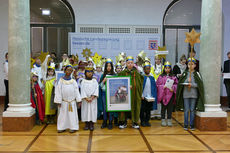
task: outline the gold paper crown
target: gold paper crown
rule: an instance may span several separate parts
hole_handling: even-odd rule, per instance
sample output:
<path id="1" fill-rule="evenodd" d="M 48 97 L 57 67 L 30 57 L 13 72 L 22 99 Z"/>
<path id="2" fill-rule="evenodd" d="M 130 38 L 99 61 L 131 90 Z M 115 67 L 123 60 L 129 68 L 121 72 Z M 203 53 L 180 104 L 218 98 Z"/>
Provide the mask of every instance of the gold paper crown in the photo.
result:
<path id="1" fill-rule="evenodd" d="M 196 59 L 194 58 L 188 58 L 188 60 L 186 61 L 196 63 Z"/>
<path id="2" fill-rule="evenodd" d="M 151 67 L 151 66 L 150 62 L 145 62 L 144 65 L 144 67 L 148 67 L 147 66 Z"/>
<path id="3" fill-rule="evenodd" d="M 88 66 L 84 68 L 86 69 L 84 70 L 89 71 L 93 71 L 95 69 L 91 66 Z"/>
<path id="4" fill-rule="evenodd" d="M 126 59 L 126 61 L 130 60 L 134 61 L 134 58 L 132 56 L 128 56 Z"/>
<path id="5" fill-rule="evenodd" d="M 103 64 L 102 61 L 99 61 L 96 65 L 96 67 L 100 67 L 101 68 Z"/>
<path id="6" fill-rule="evenodd" d="M 164 65 L 166 67 L 171 67 L 171 63 L 168 61 L 166 61 Z"/>
<path id="7" fill-rule="evenodd" d="M 121 63 L 118 62 L 116 65 L 117 66 L 115 67 L 120 66 L 122 67 Z"/>
<path id="8" fill-rule="evenodd" d="M 51 69 L 55 70 L 55 67 L 51 66 L 48 66 L 49 69 Z"/>
<path id="9" fill-rule="evenodd" d="M 146 54 L 143 49 L 138 55 L 138 57 L 142 58 L 144 61 L 145 56 L 146 58 Z"/>
<path id="10" fill-rule="evenodd" d="M 117 57 L 116 55 L 116 62 L 118 63 L 119 61 L 119 63 L 123 60 L 124 61 L 125 60 L 121 54 L 120 53 Z"/>
<path id="11" fill-rule="evenodd" d="M 31 77 L 35 75 L 36 76 L 38 77 L 38 72 L 36 71 L 32 72 L 31 73 Z"/>
<path id="12" fill-rule="evenodd" d="M 145 57 L 144 61 L 147 62 L 151 63 L 149 62 L 151 62 L 150 58 L 146 57 Z"/>
<path id="13" fill-rule="evenodd" d="M 125 58 L 126 54 L 127 53 L 122 52 L 118 55 L 124 56 Z"/>
<path id="14" fill-rule="evenodd" d="M 106 58 L 106 63 L 112 63 L 112 59 L 108 58 L 107 60 Z"/>
<path id="15" fill-rule="evenodd" d="M 66 64 L 68 65 L 64 65 L 64 67 L 74 67 L 70 64 Z"/>

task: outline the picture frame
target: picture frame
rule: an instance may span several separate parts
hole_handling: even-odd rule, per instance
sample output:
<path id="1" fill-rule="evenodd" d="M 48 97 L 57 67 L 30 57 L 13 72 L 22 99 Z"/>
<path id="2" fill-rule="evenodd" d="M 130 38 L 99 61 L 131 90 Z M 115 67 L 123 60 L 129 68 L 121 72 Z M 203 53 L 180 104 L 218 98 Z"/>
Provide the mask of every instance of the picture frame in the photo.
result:
<path id="1" fill-rule="evenodd" d="M 131 92 L 130 88 L 131 84 L 131 78 L 128 76 L 107 76 L 106 87 L 106 111 L 109 112 L 120 112 L 131 111 Z"/>

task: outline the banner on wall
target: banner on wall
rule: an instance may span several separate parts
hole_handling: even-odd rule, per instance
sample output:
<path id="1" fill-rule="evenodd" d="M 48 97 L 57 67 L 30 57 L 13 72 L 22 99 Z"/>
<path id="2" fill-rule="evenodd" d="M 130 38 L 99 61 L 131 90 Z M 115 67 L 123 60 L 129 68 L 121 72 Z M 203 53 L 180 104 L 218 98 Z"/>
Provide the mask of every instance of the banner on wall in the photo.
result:
<path id="1" fill-rule="evenodd" d="M 154 54 L 160 44 L 160 35 L 158 34 L 105 34 L 73 33 L 69 33 L 69 54 L 74 54 L 75 56 L 76 52 L 79 56 L 79 59 L 84 59 L 81 53 L 82 53 L 83 49 L 87 48 L 91 49 L 92 54 L 93 56 L 96 52 L 103 57 L 112 58 L 113 61 L 115 61 L 115 56 L 117 56 L 120 52 L 124 52 L 128 55 L 126 56 L 131 56 L 136 57 L 138 53 L 142 50 L 144 50 L 147 54 L 147 56 L 153 60 Z"/>

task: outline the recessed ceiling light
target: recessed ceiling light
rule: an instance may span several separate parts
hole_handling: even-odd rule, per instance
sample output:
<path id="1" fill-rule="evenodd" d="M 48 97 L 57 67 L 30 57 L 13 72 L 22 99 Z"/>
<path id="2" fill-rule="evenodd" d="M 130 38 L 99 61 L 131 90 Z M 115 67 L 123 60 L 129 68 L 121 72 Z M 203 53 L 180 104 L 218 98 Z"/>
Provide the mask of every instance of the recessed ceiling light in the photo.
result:
<path id="1" fill-rule="evenodd" d="M 48 9 L 42 9 L 42 15 L 50 15 L 50 10 Z"/>

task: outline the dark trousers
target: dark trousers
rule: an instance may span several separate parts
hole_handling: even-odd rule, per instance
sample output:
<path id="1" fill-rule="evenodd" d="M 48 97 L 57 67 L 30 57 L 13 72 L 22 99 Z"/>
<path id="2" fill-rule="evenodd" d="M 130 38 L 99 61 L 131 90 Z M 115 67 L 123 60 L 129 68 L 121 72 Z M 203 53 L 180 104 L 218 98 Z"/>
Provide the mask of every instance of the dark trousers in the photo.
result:
<path id="1" fill-rule="evenodd" d="M 145 100 L 142 100 L 141 105 L 141 109 L 140 116 L 141 122 L 149 122 L 150 118 L 150 115 L 152 114 L 150 114 L 153 107 L 153 102 L 149 102 Z"/>
<path id="2" fill-rule="evenodd" d="M 230 79 L 225 79 L 224 82 L 226 89 L 228 100 L 228 107 L 230 107 Z"/>
<path id="3" fill-rule="evenodd" d="M 5 112 L 8 107 L 9 101 L 9 91 L 8 84 L 8 80 L 4 80 L 5 87 L 6 93 L 4 105 L 4 110 Z"/>
<path id="4" fill-rule="evenodd" d="M 161 104 L 161 119 L 165 119 L 165 114 L 167 110 L 167 119 L 171 119 L 172 118 L 173 104 L 173 98 L 174 100 L 173 95 L 172 97 L 167 105 L 164 105 L 162 101 Z"/>

